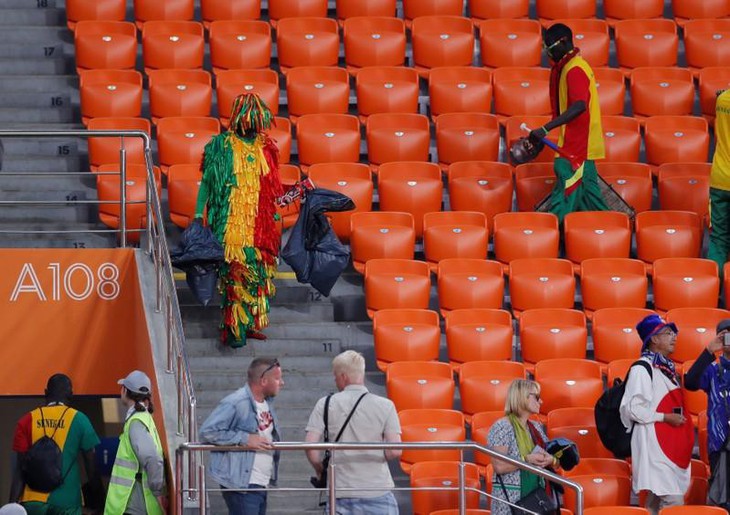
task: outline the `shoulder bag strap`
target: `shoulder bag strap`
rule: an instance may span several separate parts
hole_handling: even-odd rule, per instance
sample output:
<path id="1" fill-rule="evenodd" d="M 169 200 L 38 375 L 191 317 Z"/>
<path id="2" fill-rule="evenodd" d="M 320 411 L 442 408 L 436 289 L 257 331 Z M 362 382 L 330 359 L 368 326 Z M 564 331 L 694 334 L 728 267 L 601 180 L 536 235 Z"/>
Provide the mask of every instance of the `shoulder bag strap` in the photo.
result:
<path id="1" fill-rule="evenodd" d="M 501 489 L 504 494 L 505 500 L 510 503 L 509 498 L 506 488 L 505 488 L 501 474 L 495 474 L 496 478 L 500 485 Z M 511 513 L 514 515 L 515 514 L 515 510 L 513 506 L 509 505 L 508 505 Z"/>
<path id="2" fill-rule="evenodd" d="M 324 406 L 323 419 L 324 425 L 323 438 L 324 442 L 329 442 L 328 420 L 328 416 L 330 400 L 333 394 L 329 394 L 326 398 Z"/>
<path id="3" fill-rule="evenodd" d="M 336 437 L 335 442 L 339 441 L 345 429 L 353 416 L 356 409 L 362 400 L 367 394 L 369 392 L 364 392 L 358 399 L 354 405 L 343 425 L 338 433 Z"/>

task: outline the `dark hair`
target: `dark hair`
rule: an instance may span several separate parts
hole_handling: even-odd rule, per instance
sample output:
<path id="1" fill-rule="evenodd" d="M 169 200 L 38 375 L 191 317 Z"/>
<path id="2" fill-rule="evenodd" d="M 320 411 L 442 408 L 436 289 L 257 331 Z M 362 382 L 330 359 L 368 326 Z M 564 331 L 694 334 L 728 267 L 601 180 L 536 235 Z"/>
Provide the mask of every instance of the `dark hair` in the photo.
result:
<path id="1" fill-rule="evenodd" d="M 58 373 L 53 375 L 48 379 L 45 391 L 46 400 L 50 402 L 66 402 L 70 400 L 73 395 L 72 383 L 70 378 L 66 374 Z"/>
<path id="2" fill-rule="evenodd" d="M 136 412 L 148 411 L 151 415 L 154 411 L 154 407 L 153 403 L 151 399 L 151 393 L 139 393 L 131 391 L 125 387 L 126 395 L 130 400 L 134 401 L 134 408 Z"/>
<path id="3" fill-rule="evenodd" d="M 544 38 L 544 42 L 546 46 L 550 46 L 560 39 L 565 39 L 572 47 L 572 43 L 573 35 L 572 30 L 566 25 L 561 23 L 557 23 L 552 25 L 545 31 Z"/>
<path id="4" fill-rule="evenodd" d="M 255 383 L 262 377 L 262 373 L 269 369 L 276 367 L 279 363 L 277 358 L 265 357 L 257 357 L 250 364 L 247 373 L 247 379 L 249 383 Z"/>

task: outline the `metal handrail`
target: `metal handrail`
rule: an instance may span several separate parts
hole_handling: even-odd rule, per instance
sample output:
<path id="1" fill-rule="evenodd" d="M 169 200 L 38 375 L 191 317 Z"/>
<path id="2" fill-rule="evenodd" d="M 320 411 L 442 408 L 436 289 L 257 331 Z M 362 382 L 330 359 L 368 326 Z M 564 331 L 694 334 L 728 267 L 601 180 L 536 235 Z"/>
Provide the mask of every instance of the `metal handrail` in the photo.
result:
<path id="1" fill-rule="evenodd" d="M 273 442 L 274 450 L 286 451 L 305 450 L 331 451 L 333 458 L 336 450 L 459 450 L 461 455 L 459 462 L 459 479 L 457 487 L 433 487 L 405 488 L 405 490 L 458 491 L 459 497 L 459 514 L 466 514 L 466 491 L 474 491 L 528 513 L 532 512 L 477 489 L 466 487 L 464 451 L 470 450 L 484 453 L 491 458 L 501 460 L 522 470 L 526 470 L 556 484 L 575 490 L 575 515 L 583 515 L 584 501 L 583 487 L 577 483 L 550 471 L 511 457 L 475 442 L 400 442 L 396 443 L 384 442 L 319 442 L 315 443 L 293 442 Z M 205 468 L 201 461 L 196 474 L 191 473 L 190 476 L 196 476 L 197 490 L 193 491 L 192 481 L 190 488 L 185 488 L 182 479 L 184 454 L 198 454 L 204 452 L 246 452 L 250 450 L 241 446 L 221 446 L 188 442 L 180 445 L 176 451 L 176 490 L 178 498 L 176 515 L 182 515 L 182 503 L 185 492 L 197 494 L 200 515 L 207 514 L 207 492 L 219 490 L 205 488 Z M 336 488 L 337 467 L 334 459 L 329 460 L 327 490 L 328 502 L 329 515 L 336 515 L 336 491 L 361 490 L 364 488 Z M 272 488 L 274 492 L 314 491 L 312 488 Z M 394 488 L 391 490 L 400 490 L 403 488 Z"/>
<path id="2" fill-rule="evenodd" d="M 0 138 L 74 138 L 108 137 L 120 138 L 119 172 L 103 172 L 98 175 L 120 175 L 120 200 L 119 230 L 100 230 L 21 231 L 25 233 L 119 233 L 119 247 L 127 247 L 127 234 L 131 232 L 144 232 L 146 236 L 146 251 L 154 263 L 156 282 L 156 312 L 160 313 L 165 305 L 165 327 L 167 343 L 167 360 L 166 373 L 175 374 L 178 395 L 177 404 L 177 422 L 176 433 L 190 441 L 197 440 L 196 409 L 196 399 L 186 356 L 184 352 L 185 340 L 173 273 L 164 227 L 164 220 L 153 167 L 150 136 L 145 131 L 123 130 L 62 130 L 58 131 L 32 130 L 0 130 Z M 126 229 L 126 206 L 133 204 L 142 204 L 142 201 L 126 201 L 127 167 L 125 138 L 141 138 L 143 142 L 146 172 L 146 227 L 142 229 Z M 71 201 L 0 201 L 0 205 L 10 204 L 48 205 L 67 204 L 116 204 L 116 201 L 75 200 Z M 65 173 L 49 172 L 7 173 L 2 175 L 54 176 L 59 175 L 80 175 L 85 172 L 71 172 Z M 195 453 L 190 453 L 188 467 L 191 472 L 190 483 L 197 485 Z M 11 229 L 0 231 L 4 233 L 13 233 L 17 231 Z M 194 495 L 189 498 L 194 500 Z"/>

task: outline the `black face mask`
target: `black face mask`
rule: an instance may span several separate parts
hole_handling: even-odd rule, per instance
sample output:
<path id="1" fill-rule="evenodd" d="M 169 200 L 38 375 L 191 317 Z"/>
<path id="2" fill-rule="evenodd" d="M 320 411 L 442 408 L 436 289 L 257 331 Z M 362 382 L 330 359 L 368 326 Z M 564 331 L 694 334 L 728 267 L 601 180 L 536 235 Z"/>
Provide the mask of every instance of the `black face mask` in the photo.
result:
<path id="1" fill-rule="evenodd" d="M 553 62 L 557 62 L 561 60 L 571 49 L 569 43 L 564 39 L 559 39 L 550 45 L 546 46 L 546 52 L 548 56 Z"/>

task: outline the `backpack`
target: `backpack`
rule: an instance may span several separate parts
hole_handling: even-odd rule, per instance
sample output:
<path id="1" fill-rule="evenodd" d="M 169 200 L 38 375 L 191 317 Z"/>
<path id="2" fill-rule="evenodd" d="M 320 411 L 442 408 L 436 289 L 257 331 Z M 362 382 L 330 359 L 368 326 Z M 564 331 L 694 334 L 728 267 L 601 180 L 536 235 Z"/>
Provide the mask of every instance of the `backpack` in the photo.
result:
<path id="1" fill-rule="evenodd" d="M 631 439 L 634 425 L 628 432 L 621 421 L 619 409 L 625 390 L 626 383 L 631 369 L 636 365 L 643 367 L 653 379 L 652 369 L 649 363 L 643 360 L 638 360 L 632 364 L 623 381 L 617 379 L 614 385 L 609 387 L 601 396 L 595 404 L 594 413 L 597 430 L 600 440 L 606 448 L 614 454 L 616 458 L 623 459 L 631 456 Z"/>
<path id="2" fill-rule="evenodd" d="M 39 407 L 44 435 L 33 443 L 25 455 L 22 465 L 22 475 L 27 486 L 33 490 L 44 493 L 49 493 L 62 485 L 71 467 L 63 474 L 62 468 L 63 452 L 53 438 L 68 408 L 63 411 L 57 425 L 49 437 L 46 433 L 46 427 L 42 409 Z"/>

